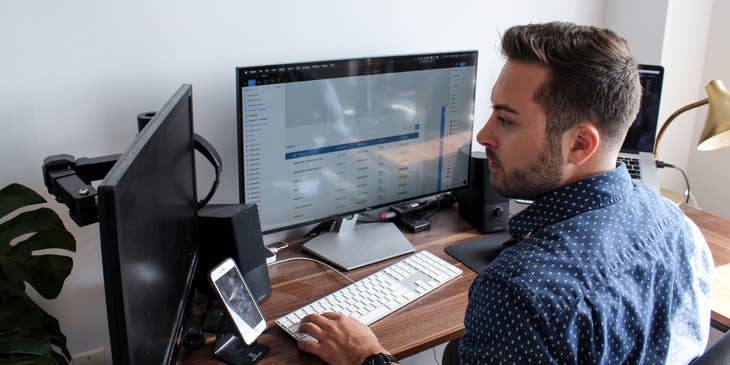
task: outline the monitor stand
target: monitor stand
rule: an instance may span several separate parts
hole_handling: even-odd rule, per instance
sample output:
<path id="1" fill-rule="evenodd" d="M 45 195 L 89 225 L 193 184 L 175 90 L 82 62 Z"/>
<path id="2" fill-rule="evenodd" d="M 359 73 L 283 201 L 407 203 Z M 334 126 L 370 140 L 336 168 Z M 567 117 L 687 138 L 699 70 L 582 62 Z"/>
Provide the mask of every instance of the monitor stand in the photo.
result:
<path id="1" fill-rule="evenodd" d="M 380 223 L 371 223 L 356 225 L 358 215 L 356 214 L 347 219 L 341 218 L 335 222 L 333 230 L 314 237 L 303 245 L 304 250 L 329 262 L 345 270 L 351 270 L 384 260 L 408 253 L 414 252 L 414 248 L 400 230 L 392 222 Z"/>

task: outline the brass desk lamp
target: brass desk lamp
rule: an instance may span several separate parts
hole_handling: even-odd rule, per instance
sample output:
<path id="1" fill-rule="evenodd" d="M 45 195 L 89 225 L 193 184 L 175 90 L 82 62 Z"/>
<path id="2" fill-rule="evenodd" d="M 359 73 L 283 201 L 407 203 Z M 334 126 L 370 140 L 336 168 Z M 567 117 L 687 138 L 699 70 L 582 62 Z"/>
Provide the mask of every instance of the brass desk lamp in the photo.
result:
<path id="1" fill-rule="evenodd" d="M 712 80 L 705 87 L 708 97 L 680 108 L 667 118 L 660 130 L 657 137 L 654 149 L 654 154 L 655 160 L 658 160 L 658 148 L 662 137 L 667 128 L 676 117 L 685 112 L 703 105 L 709 104 L 709 109 L 704 128 L 700 137 L 697 148 L 700 151 L 708 151 L 730 146 L 730 93 L 726 88 L 721 80 Z"/>
<path id="2" fill-rule="evenodd" d="M 709 109 L 703 130 L 698 142 L 697 150 L 702 151 L 714 150 L 730 146 L 730 93 L 726 88 L 721 80 L 712 80 L 705 87 L 708 97 L 699 101 L 689 104 L 679 109 L 669 116 L 662 126 L 657 136 L 654 148 L 654 156 L 657 166 L 661 168 L 674 166 L 658 160 L 658 147 L 663 135 L 667 128 L 674 119 L 681 114 L 687 111 L 709 103 Z M 687 202 L 689 199 L 689 191 L 687 197 Z"/>

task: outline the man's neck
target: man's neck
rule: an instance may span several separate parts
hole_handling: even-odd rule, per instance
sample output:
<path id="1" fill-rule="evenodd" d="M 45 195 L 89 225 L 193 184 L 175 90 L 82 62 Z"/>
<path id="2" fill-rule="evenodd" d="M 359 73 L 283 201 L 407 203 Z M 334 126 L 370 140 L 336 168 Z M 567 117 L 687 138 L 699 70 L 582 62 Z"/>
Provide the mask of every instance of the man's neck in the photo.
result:
<path id="1" fill-rule="evenodd" d="M 563 177 L 560 184 L 560 187 L 566 186 L 589 177 L 601 174 L 615 169 L 617 161 L 618 151 L 609 151 L 611 152 L 596 153 L 583 163 L 579 165 L 566 165 L 563 170 Z"/>

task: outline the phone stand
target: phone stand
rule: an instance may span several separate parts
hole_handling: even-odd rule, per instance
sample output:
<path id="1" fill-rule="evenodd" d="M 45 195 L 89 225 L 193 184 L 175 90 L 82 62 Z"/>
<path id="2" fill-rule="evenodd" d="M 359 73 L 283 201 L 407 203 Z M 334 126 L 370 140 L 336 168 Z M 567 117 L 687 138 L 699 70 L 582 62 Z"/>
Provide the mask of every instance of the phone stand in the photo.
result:
<path id="1" fill-rule="evenodd" d="M 221 331 L 219 332 L 214 345 L 213 353 L 216 358 L 232 365 L 251 365 L 255 364 L 263 358 L 269 351 L 268 345 L 260 344 L 255 342 L 248 346 L 235 332 L 230 325 L 230 320 L 226 316 L 222 321 Z"/>
<path id="2" fill-rule="evenodd" d="M 207 306 L 205 315 L 203 320 L 202 327 L 205 332 L 214 333 L 223 333 L 222 329 L 228 321 L 228 315 L 223 308 L 216 308 L 214 304 L 214 300 L 209 300 Z"/>

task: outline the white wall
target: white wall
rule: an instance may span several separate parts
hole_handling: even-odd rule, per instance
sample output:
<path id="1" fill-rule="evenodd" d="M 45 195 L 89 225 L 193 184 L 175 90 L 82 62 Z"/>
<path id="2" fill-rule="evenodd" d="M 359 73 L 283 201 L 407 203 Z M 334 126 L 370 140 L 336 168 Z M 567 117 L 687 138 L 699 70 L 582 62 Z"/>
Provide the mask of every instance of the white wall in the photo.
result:
<path id="1" fill-rule="evenodd" d="M 558 20 L 603 25 L 603 1 L 564 0 L 545 2 L 523 0 L 501 1 L 339 1 L 195 1 L 185 0 L 112 2 L 83 0 L 65 2 L 30 0 L 0 2 L 0 159 L 0 187 L 13 182 L 25 183 L 46 195 L 39 170 L 44 156 L 65 152 L 79 157 L 123 152 L 135 135 L 137 113 L 159 108 L 181 83 L 193 83 L 196 131 L 210 140 L 221 152 L 225 166 L 221 186 L 213 202 L 236 202 L 237 187 L 234 67 L 238 66 L 364 56 L 469 49 L 480 50 L 475 128 L 481 128 L 489 113 L 489 92 L 503 61 L 496 50 L 499 32 L 514 24 Z M 78 229 L 69 221 L 62 206 L 52 203 L 78 241 L 73 270 L 59 299 L 41 304 L 59 318 L 72 354 L 108 344 L 97 225 Z M 199 191 L 208 191 L 210 170 L 202 163 Z"/>
<path id="2" fill-rule="evenodd" d="M 659 117 L 660 126 L 674 111 L 683 106 L 706 97 L 704 86 L 709 80 L 728 75 L 727 65 L 730 60 L 725 38 L 728 31 L 729 14 L 727 1 L 703 0 L 694 1 L 684 0 L 650 0 L 638 2 L 627 0 L 613 0 L 606 3 L 606 25 L 627 38 L 639 63 L 660 64 L 666 68 Z M 687 112 L 678 117 L 667 130 L 659 146 L 659 159 L 682 168 L 687 172 L 699 205 L 714 213 L 730 217 L 730 194 L 725 194 L 721 187 L 723 182 L 728 181 L 728 171 L 718 171 L 717 166 L 721 166 L 723 155 L 727 162 L 728 152 L 718 151 L 706 155 L 697 153 L 695 147 L 706 113 L 706 107 Z M 660 186 L 676 192 L 682 192 L 686 189 L 684 180 L 678 171 L 667 168 L 659 170 Z"/>
<path id="3" fill-rule="evenodd" d="M 706 83 L 703 77 L 703 71 L 712 10 L 714 0 L 669 0 L 668 5 L 666 29 L 662 54 L 662 63 L 665 67 L 665 77 L 659 118 L 661 123 L 675 111 L 683 106 L 706 97 L 703 87 Z M 696 139 L 692 139 L 697 110 L 686 113 L 676 119 L 667 130 L 659 146 L 659 159 L 678 166 L 687 171 L 690 151 L 696 148 Z M 661 169 L 659 173 L 660 185 L 676 192 L 682 192 L 686 189 L 684 180 L 679 172 L 673 169 Z M 693 183 L 699 178 L 692 178 Z"/>
<path id="4" fill-rule="evenodd" d="M 730 149 L 726 149 L 704 152 L 699 152 L 695 148 L 707 114 L 708 107 L 703 107 L 696 112 L 695 119 L 690 116 L 686 117 L 685 123 L 690 124 L 694 123 L 694 129 L 691 139 L 692 146 L 689 157 L 689 167 L 688 171 L 691 181 L 691 186 L 700 207 L 730 220 L 730 193 L 727 188 L 730 183 L 730 171 L 727 167 L 730 162 Z M 723 81 L 726 87 L 730 87 L 730 51 L 727 36 L 730 32 L 730 2 L 719 0 L 714 3 L 712 12 L 710 29 L 705 56 L 704 72 L 701 78 L 702 87 L 711 80 L 718 79 Z M 699 99 L 706 96 L 703 88 Z"/>
<path id="5" fill-rule="evenodd" d="M 649 64 L 661 64 L 661 58 L 664 40 L 668 0 L 646 0 L 642 1 L 628 0 L 612 0 L 605 3 L 605 26 L 613 30 L 625 38 L 629 44 L 633 54 L 638 63 Z"/>

